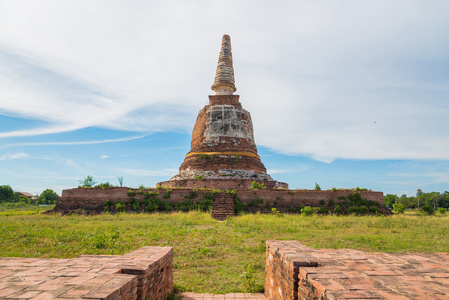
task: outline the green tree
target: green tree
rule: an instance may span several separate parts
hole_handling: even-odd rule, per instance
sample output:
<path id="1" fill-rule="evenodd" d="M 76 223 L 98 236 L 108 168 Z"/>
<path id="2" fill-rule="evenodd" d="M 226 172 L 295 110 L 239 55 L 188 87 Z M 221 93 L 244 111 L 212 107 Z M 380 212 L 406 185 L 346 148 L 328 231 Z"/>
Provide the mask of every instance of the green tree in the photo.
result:
<path id="1" fill-rule="evenodd" d="M 321 188 L 319 184 L 315 182 L 315 190 L 321 190 Z"/>
<path id="2" fill-rule="evenodd" d="M 38 203 L 41 204 L 56 204 L 59 199 L 59 196 L 51 189 L 47 189 L 43 191 L 39 197 Z"/>
<path id="3" fill-rule="evenodd" d="M 13 190 L 9 185 L 2 185 L 4 186 L 0 186 L 0 203 L 5 202 L 15 202 L 16 199 L 16 195 Z"/>
<path id="4" fill-rule="evenodd" d="M 79 181 L 80 187 L 92 187 L 97 183 L 93 178 L 92 176 L 88 175 L 87 177 L 82 180 Z"/>
<path id="5" fill-rule="evenodd" d="M 32 199 L 23 195 L 20 195 L 18 199 L 18 202 L 28 203 L 29 204 L 33 202 Z"/>
<path id="6" fill-rule="evenodd" d="M 384 202 L 387 207 L 393 207 L 393 203 L 394 204 L 396 203 L 398 199 L 397 195 L 389 194 L 388 194 L 384 196 Z"/>

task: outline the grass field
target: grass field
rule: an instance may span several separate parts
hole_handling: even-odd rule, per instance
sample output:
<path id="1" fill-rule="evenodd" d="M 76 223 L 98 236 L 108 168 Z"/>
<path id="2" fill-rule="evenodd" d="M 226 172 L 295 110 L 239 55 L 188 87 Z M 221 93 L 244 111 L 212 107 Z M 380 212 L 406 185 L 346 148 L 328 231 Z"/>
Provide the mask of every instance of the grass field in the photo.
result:
<path id="1" fill-rule="evenodd" d="M 238 292 L 253 292 L 263 290 L 265 259 L 265 241 L 270 239 L 297 240 L 308 246 L 316 248 L 351 248 L 365 251 L 384 252 L 429 252 L 440 251 L 449 252 L 449 216 L 421 216 L 410 214 L 386 217 L 367 216 L 363 217 L 347 216 L 312 216 L 286 215 L 282 217 L 270 215 L 244 215 L 221 222 L 211 219 L 209 214 L 197 212 L 164 214 L 125 214 L 90 216 L 68 216 L 33 214 L 22 212 L 2 212 L 0 216 L 0 256 L 43 257 L 68 258 L 83 254 L 122 254 L 143 246 L 173 246 L 175 251 L 174 266 L 175 285 L 182 290 L 215 293 Z"/>

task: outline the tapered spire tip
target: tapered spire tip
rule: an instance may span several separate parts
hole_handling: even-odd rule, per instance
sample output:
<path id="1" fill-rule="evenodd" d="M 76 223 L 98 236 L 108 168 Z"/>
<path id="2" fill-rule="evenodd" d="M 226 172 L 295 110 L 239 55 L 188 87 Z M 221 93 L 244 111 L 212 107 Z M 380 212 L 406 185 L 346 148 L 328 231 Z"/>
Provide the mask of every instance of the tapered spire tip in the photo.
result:
<path id="1" fill-rule="evenodd" d="M 218 94 L 224 95 L 228 94 L 232 94 L 236 91 L 233 66 L 231 46 L 230 35 L 224 34 L 222 40 L 222 44 L 218 62 L 216 74 L 214 83 L 211 88 Z"/>

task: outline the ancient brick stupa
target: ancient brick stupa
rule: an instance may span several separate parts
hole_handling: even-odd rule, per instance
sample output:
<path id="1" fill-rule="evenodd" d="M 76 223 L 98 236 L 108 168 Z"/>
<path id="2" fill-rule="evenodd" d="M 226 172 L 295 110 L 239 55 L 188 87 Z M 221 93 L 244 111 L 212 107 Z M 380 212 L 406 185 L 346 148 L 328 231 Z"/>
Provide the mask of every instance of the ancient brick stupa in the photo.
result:
<path id="1" fill-rule="evenodd" d="M 157 185 L 169 187 L 201 188 L 205 187 L 219 189 L 246 189 L 252 185 L 253 181 L 268 188 L 272 188 L 276 186 L 289 187 L 284 183 L 277 183 L 267 174 L 266 169 L 258 154 L 256 145 L 254 140 L 253 129 L 250 113 L 242 107 L 239 101 L 239 96 L 233 94 L 236 90 L 234 76 L 230 37 L 224 34 L 214 83 L 211 88 L 216 94 L 209 96 L 209 103 L 199 113 L 193 129 L 191 147 L 179 169 L 179 173 L 167 181 Z"/>

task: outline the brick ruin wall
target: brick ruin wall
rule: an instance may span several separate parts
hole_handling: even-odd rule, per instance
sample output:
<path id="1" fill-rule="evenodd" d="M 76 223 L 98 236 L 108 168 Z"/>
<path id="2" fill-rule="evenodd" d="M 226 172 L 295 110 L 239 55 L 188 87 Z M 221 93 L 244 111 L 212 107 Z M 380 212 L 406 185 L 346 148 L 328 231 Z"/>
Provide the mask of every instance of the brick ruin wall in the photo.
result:
<path id="1" fill-rule="evenodd" d="M 449 253 L 440 252 L 434 253 L 371 253 L 350 249 L 316 249 L 310 248 L 296 241 L 267 241 L 266 255 L 265 294 L 268 300 L 298 300 L 365 299 L 395 299 L 399 300 L 414 299 L 449 299 Z"/>
<path id="2" fill-rule="evenodd" d="M 161 182 L 156 185 L 158 186 L 168 188 L 185 188 L 189 189 L 200 188 L 213 188 L 222 190 L 237 189 L 248 189 L 254 181 L 259 184 L 263 184 L 266 188 L 271 189 L 275 188 L 276 182 L 274 181 L 261 180 L 247 179 L 217 179 L 209 178 L 207 179 L 193 179 L 177 180 Z M 277 182 L 279 188 L 288 188 L 288 184 L 281 182 Z"/>
<path id="3" fill-rule="evenodd" d="M 82 255 L 76 258 L 68 259 L 12 258 L 0 258 L 0 271 L 1 275 L 0 294 L 0 299 L 88 299 L 129 300 L 164 299 L 172 292 L 174 287 L 173 276 L 173 247 L 143 247 L 123 255 Z"/>
<path id="4" fill-rule="evenodd" d="M 274 207 L 281 212 L 287 212 L 289 208 L 293 207 L 297 208 L 299 205 L 306 206 L 318 207 L 323 199 L 326 204 L 331 200 L 337 202 L 339 197 L 346 197 L 352 193 L 352 190 L 323 191 L 309 190 L 260 189 L 255 190 L 236 190 L 236 196 L 242 202 L 247 204 L 262 199 L 267 211 Z M 103 211 L 103 205 L 108 199 L 112 202 L 129 201 L 130 197 L 128 195 L 129 188 L 123 187 L 103 188 L 76 188 L 63 191 L 61 199 L 55 209 L 56 212 L 65 212 L 82 210 L 85 212 L 94 212 L 98 213 Z M 158 198 L 162 200 L 176 204 L 191 199 L 195 201 L 199 201 L 206 198 L 206 194 L 211 192 L 207 190 L 179 189 L 171 189 L 170 197 L 164 199 L 164 195 L 168 189 L 147 189 L 143 192 L 154 192 L 159 193 Z M 361 198 L 377 202 L 384 208 L 383 192 L 360 191 Z M 144 201 L 144 195 L 138 193 L 139 189 L 133 189 L 134 196 L 133 197 L 140 201 Z M 191 196 L 195 193 L 195 197 Z"/>

